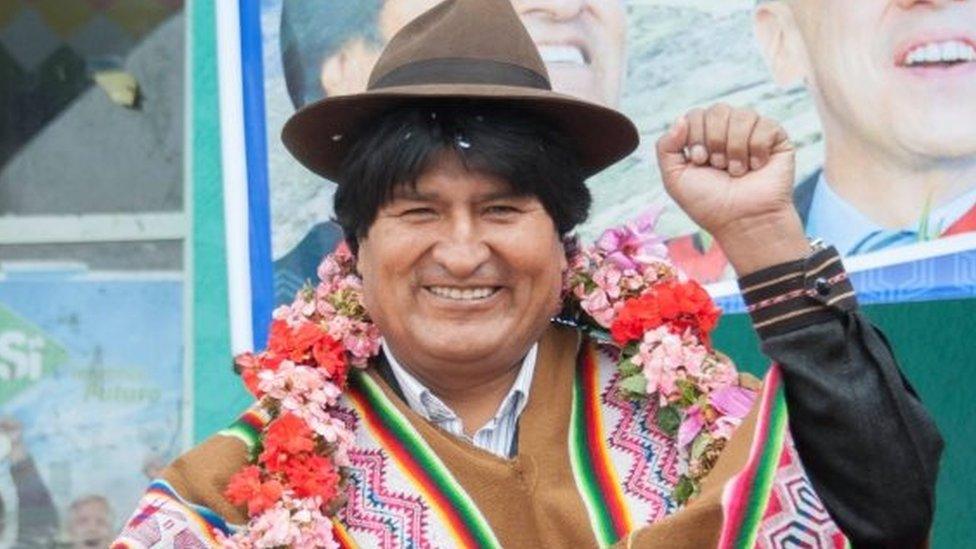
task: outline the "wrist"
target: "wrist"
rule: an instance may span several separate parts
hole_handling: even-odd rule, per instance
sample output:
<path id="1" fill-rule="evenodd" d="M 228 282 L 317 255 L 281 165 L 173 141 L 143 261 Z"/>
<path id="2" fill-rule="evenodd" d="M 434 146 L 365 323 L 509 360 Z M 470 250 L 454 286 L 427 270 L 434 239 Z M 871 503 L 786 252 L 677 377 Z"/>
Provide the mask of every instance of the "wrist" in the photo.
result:
<path id="1" fill-rule="evenodd" d="M 801 259 L 807 256 L 811 249 L 798 214 L 791 207 L 790 211 L 771 213 L 759 217 L 737 220 L 713 235 L 739 277 L 743 277 L 769 267 Z"/>

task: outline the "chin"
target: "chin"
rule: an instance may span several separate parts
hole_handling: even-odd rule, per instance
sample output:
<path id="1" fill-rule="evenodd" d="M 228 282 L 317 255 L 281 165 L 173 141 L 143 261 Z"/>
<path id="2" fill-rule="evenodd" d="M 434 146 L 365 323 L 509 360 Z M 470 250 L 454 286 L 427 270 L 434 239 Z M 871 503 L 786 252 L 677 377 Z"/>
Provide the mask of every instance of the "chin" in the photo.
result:
<path id="1" fill-rule="evenodd" d="M 509 343 L 504 337 L 488 337 L 484 334 L 472 334 L 468 335 L 463 331 L 457 331 L 448 339 L 441 339 L 426 346 L 430 355 L 435 356 L 441 359 L 459 362 L 476 362 L 497 353 L 499 349 Z"/>
<path id="2" fill-rule="evenodd" d="M 511 345 L 515 339 L 513 336 L 517 331 L 515 327 L 477 324 L 437 323 L 429 326 L 428 337 L 417 338 L 418 347 L 424 349 L 426 354 L 444 361 L 459 362 L 477 362 L 497 354 L 499 349 L 503 349 Z"/>
<path id="3" fill-rule="evenodd" d="M 904 148 L 915 154 L 930 158 L 961 159 L 972 157 L 976 158 L 976 126 L 962 122 L 966 120 L 976 120 L 976 112 L 968 113 L 952 112 L 954 113 L 942 113 L 916 120 L 910 127 L 901 127 L 896 133 L 900 138 Z"/>
<path id="4" fill-rule="evenodd" d="M 611 106 L 608 98 L 597 79 L 596 74 L 590 69 L 549 68 L 552 81 L 553 89 L 559 93 L 569 95 L 602 105 Z"/>

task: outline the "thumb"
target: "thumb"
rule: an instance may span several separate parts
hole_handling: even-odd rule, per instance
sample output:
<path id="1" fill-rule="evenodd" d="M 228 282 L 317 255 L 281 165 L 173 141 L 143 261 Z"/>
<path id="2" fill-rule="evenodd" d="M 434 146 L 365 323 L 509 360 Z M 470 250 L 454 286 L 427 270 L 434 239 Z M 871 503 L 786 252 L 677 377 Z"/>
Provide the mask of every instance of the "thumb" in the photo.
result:
<path id="1" fill-rule="evenodd" d="M 659 169 L 666 184 L 673 174 L 684 169 L 688 162 L 684 152 L 689 134 L 689 123 L 686 116 L 680 116 L 669 130 L 658 139 L 656 149 Z"/>
<path id="2" fill-rule="evenodd" d="M 795 152 L 795 147 L 786 131 L 782 128 L 779 128 L 774 138 L 774 144 L 772 148 L 772 154 L 790 153 Z"/>

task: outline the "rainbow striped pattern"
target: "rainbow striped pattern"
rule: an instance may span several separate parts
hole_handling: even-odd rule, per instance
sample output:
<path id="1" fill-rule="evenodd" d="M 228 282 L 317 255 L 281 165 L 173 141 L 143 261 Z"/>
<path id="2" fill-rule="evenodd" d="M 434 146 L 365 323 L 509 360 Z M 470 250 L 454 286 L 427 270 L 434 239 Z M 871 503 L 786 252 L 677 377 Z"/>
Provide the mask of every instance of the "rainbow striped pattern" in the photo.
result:
<path id="1" fill-rule="evenodd" d="M 337 519 L 333 519 L 333 533 L 336 541 L 341 549 L 357 549 L 358 546 L 353 538 L 341 521 Z"/>
<path id="2" fill-rule="evenodd" d="M 750 548 L 755 545 L 764 513 L 768 505 L 770 494 L 783 450 L 787 427 L 787 411 L 779 366 L 774 364 L 770 369 L 764 381 L 756 427 L 746 464 L 742 471 L 726 484 L 722 497 L 724 516 L 719 545 L 719 549 Z"/>
<path id="3" fill-rule="evenodd" d="M 607 437 L 604 431 L 603 406 L 601 400 L 601 384 L 599 378 L 599 359 L 595 345 L 587 342 L 580 353 L 574 380 L 569 435 L 570 459 L 577 487 L 586 507 L 596 539 L 601 547 L 610 546 L 633 530 L 633 521 L 624 497 L 622 487 L 608 451 Z"/>
<path id="4" fill-rule="evenodd" d="M 500 544 L 485 518 L 468 495 L 422 437 L 389 399 L 375 381 L 362 371 L 353 372 L 346 395 L 361 420 L 361 424 L 385 451 L 414 488 L 431 507 L 452 539 L 454 547 L 473 548 L 499 548 Z M 427 540 L 412 540 L 422 547 Z"/>
<path id="5" fill-rule="evenodd" d="M 814 509 L 794 509 L 791 521 L 784 527 L 781 519 L 783 511 L 781 501 L 775 506 L 770 505 L 774 490 L 783 488 L 795 481 L 789 474 L 790 464 L 799 459 L 788 440 L 788 416 L 780 366 L 773 363 L 764 380 L 756 425 L 746 464 L 740 472 L 725 485 L 722 496 L 723 520 L 718 549 L 743 549 L 764 546 L 779 547 L 785 539 L 793 536 L 806 539 L 817 546 L 847 548 L 851 545 L 828 516 L 814 492 L 812 501 L 807 497 L 802 503 L 807 506 L 813 505 Z M 808 515 L 812 510 L 824 515 L 819 521 Z M 805 476 L 800 466 L 800 475 Z"/>
<path id="6" fill-rule="evenodd" d="M 218 533 L 230 535 L 232 531 L 230 526 L 219 516 L 208 508 L 190 503 L 181 498 L 169 484 L 161 479 L 152 483 L 140 501 L 136 512 L 128 522 L 118 538 L 110 548 L 115 549 L 123 549 L 149 547 L 180 547 L 201 546 L 212 547 L 219 546 Z"/>
<path id="7" fill-rule="evenodd" d="M 266 426 L 272 419 L 269 413 L 259 404 L 256 404 L 239 416 L 235 422 L 225 429 L 221 430 L 218 434 L 224 436 L 235 438 L 243 442 L 246 446 L 253 459 L 260 446 L 260 436 Z"/>

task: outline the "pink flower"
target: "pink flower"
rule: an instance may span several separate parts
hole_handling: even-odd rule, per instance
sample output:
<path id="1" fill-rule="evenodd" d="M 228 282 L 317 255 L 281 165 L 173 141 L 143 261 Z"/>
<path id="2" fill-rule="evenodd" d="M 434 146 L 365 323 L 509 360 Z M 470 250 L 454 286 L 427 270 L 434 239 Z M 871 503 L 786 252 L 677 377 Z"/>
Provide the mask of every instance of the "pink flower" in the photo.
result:
<path id="1" fill-rule="evenodd" d="M 748 414 L 752 407 L 756 397 L 756 393 L 740 386 L 731 385 L 727 385 L 712 392 L 709 396 L 709 402 L 721 415 L 741 419 Z"/>
<path id="2" fill-rule="evenodd" d="M 351 360 L 353 365 L 364 366 L 367 359 L 378 354 L 381 343 L 378 329 L 372 325 L 362 325 L 357 328 L 356 332 L 345 337 L 343 343 L 347 350 L 352 355 Z"/>
<path id="3" fill-rule="evenodd" d="M 673 334 L 666 324 L 645 333 L 635 356 L 631 358 L 633 363 L 642 367 L 644 374 L 648 381 L 647 394 L 659 393 L 662 405 L 666 404 L 669 397 L 677 393 L 676 380 L 700 376 L 708 353 L 707 349 L 692 337 Z"/>
<path id="4" fill-rule="evenodd" d="M 606 293 L 600 289 L 595 289 L 586 296 L 580 303 L 580 307 L 597 322 L 605 328 L 609 328 L 613 321 L 615 313 Z"/>
<path id="5" fill-rule="evenodd" d="M 610 299 L 616 299 L 620 297 L 621 293 L 621 282 L 624 277 L 624 273 L 616 266 L 612 264 L 607 264 L 597 269 L 593 275 L 593 281 Z"/>
<path id="6" fill-rule="evenodd" d="M 706 372 L 702 376 L 701 383 L 706 392 L 712 392 L 719 389 L 738 384 L 738 372 L 733 364 L 727 359 L 723 357 L 718 357 L 717 359 L 710 362 Z"/>
<path id="7" fill-rule="evenodd" d="M 666 260 L 667 254 L 664 238 L 654 232 L 654 228 L 662 211 L 660 208 L 654 208 L 639 216 L 636 220 L 621 227 L 606 230 L 597 242 L 597 248 L 605 254 L 607 260 L 623 270 L 641 271 L 643 266 Z"/>
<path id="8" fill-rule="evenodd" d="M 741 423 L 742 419 L 729 416 L 721 416 L 709 427 L 709 431 L 712 436 L 717 439 L 723 439 L 728 440 Z"/>
<path id="9" fill-rule="evenodd" d="M 685 417 L 679 428 L 678 437 L 678 447 L 684 448 L 691 444 L 701 431 L 705 424 L 705 421 L 699 406 L 694 406 L 685 411 Z"/>
<path id="10" fill-rule="evenodd" d="M 286 495 L 272 508 L 251 520 L 245 530 L 230 537 L 221 536 L 221 547 L 239 549 L 282 547 L 311 548 L 325 548 L 330 549 L 340 547 L 335 539 L 331 521 L 320 511 L 321 503 L 317 498 L 300 499 Z"/>

